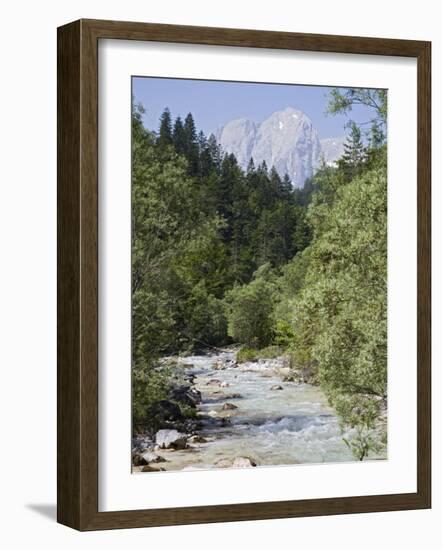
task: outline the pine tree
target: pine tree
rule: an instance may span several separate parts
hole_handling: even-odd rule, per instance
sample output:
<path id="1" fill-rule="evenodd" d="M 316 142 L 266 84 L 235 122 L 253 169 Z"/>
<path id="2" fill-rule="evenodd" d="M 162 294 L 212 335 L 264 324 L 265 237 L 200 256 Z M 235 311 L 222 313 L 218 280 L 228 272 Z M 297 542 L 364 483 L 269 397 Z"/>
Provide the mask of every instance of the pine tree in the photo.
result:
<path id="1" fill-rule="evenodd" d="M 248 163 L 247 170 L 247 174 L 250 175 L 254 173 L 255 171 L 255 166 L 253 158 L 251 157 Z"/>
<path id="2" fill-rule="evenodd" d="M 197 138 L 197 134 L 195 125 L 193 117 L 191 113 L 190 112 L 186 115 L 184 123 L 184 129 L 186 137 L 186 140 L 188 144 L 196 144 Z"/>
<path id="3" fill-rule="evenodd" d="M 173 131 L 173 144 L 177 153 L 180 154 L 185 154 L 186 140 L 184 126 L 181 117 L 178 116 L 175 120 Z"/>
<path id="4" fill-rule="evenodd" d="M 160 118 L 160 123 L 159 134 L 157 142 L 160 148 L 168 146 L 173 144 L 172 131 L 172 122 L 170 110 L 166 107 L 162 114 Z"/>
<path id="5" fill-rule="evenodd" d="M 221 148 L 216 139 L 215 135 L 212 132 L 207 139 L 207 145 L 213 166 L 217 173 L 219 173 L 221 166 L 222 157 L 222 153 Z"/>
<path id="6" fill-rule="evenodd" d="M 198 174 L 199 157 L 198 152 L 197 133 L 193 117 L 191 113 L 188 113 L 185 118 L 183 128 L 183 152 L 188 162 L 188 171 L 189 175 L 194 176 Z"/>
<path id="7" fill-rule="evenodd" d="M 197 141 L 198 145 L 198 157 L 199 161 L 198 172 L 200 177 L 203 178 L 207 177 L 210 174 L 214 167 L 210 151 L 207 140 L 203 132 L 201 130 L 198 135 Z"/>
<path id="8" fill-rule="evenodd" d="M 360 174 L 363 168 L 366 157 L 366 149 L 362 141 L 360 128 L 356 124 L 352 124 L 350 134 L 344 146 L 344 152 L 341 158 L 338 162 L 338 164 L 343 170 L 347 180 L 350 181 L 356 176 Z"/>
<path id="9" fill-rule="evenodd" d="M 292 194 L 293 190 L 293 186 L 290 178 L 288 174 L 286 173 L 283 178 L 281 184 L 281 191 L 283 196 L 288 196 Z"/>
<path id="10" fill-rule="evenodd" d="M 282 181 L 276 168 L 273 166 L 270 171 L 269 178 L 269 185 L 271 194 L 276 198 L 282 198 L 283 194 L 283 188 Z"/>

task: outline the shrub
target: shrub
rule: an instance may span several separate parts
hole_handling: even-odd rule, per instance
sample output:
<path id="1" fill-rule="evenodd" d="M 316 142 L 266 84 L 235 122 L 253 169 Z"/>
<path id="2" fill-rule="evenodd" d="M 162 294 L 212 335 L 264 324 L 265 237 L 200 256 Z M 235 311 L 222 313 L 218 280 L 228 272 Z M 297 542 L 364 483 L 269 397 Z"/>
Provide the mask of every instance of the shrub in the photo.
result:
<path id="1" fill-rule="evenodd" d="M 273 321 L 272 317 L 273 307 L 274 285 L 262 278 L 257 278 L 247 285 L 236 286 L 226 294 L 226 305 L 228 325 L 228 335 L 237 342 L 243 343 L 250 348 L 261 348 L 270 344 L 272 340 L 273 332 Z"/>

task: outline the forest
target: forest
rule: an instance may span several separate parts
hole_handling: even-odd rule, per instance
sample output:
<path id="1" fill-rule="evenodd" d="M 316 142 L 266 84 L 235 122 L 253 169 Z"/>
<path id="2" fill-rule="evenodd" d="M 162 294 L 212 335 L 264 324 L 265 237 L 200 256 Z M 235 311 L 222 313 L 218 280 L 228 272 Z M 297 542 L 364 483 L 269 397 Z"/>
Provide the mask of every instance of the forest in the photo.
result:
<path id="1" fill-rule="evenodd" d="M 170 395 L 170 371 L 164 367 L 163 358 L 239 344 L 238 360 L 277 355 L 287 356 L 294 381 L 300 379 L 319 386 L 339 416 L 343 428 L 351 426 L 353 436 L 345 441 L 357 460 L 386 447 L 387 367 L 387 160 L 386 127 L 387 97 L 383 90 L 335 89 L 328 98 L 328 112 L 347 114 L 349 131 L 344 153 L 334 166 L 323 164 L 302 189 L 293 188 L 289 176 L 281 177 L 274 168 L 250 162 L 246 170 L 241 169 L 234 155 L 223 152 L 213 135 L 207 136 L 199 130 L 192 114 L 174 118 L 167 107 L 161 115 L 158 131 L 149 131 L 143 124 L 144 107 L 134 102 L 132 112 L 132 373 L 134 430 L 150 430 L 155 403 Z M 351 122 L 351 109 L 360 103 L 371 108 L 373 115 L 367 127 Z M 193 414 L 180 404 L 183 414 Z"/>

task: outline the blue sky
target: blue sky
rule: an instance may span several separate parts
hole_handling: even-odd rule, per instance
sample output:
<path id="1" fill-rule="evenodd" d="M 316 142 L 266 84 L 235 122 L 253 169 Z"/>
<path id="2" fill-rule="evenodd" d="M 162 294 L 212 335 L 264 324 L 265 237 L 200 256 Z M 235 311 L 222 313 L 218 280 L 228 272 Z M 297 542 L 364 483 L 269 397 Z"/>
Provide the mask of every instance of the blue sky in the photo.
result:
<path id="1" fill-rule="evenodd" d="M 249 118 L 256 122 L 260 122 L 276 111 L 290 106 L 302 111 L 311 119 L 321 138 L 342 136 L 345 132 L 344 126 L 348 118 L 340 115 L 334 116 L 326 115 L 327 96 L 331 89 L 327 87 L 279 84 L 250 83 L 142 77 L 133 77 L 132 82 L 135 101 L 143 104 L 146 110 L 144 121 L 146 127 L 157 131 L 159 118 L 165 107 L 169 107 L 173 118 L 179 115 L 183 118 L 189 111 L 193 114 L 198 130 L 202 130 L 207 136 L 231 120 L 238 118 Z M 359 123 L 372 119 L 372 112 L 367 108 L 359 107 L 351 113 L 351 118 Z"/>

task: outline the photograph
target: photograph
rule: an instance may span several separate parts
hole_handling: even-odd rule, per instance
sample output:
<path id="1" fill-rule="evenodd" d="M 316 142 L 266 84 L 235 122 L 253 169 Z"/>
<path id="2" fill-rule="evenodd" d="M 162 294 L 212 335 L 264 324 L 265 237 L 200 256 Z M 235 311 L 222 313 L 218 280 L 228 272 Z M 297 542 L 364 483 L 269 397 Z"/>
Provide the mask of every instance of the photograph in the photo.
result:
<path id="1" fill-rule="evenodd" d="M 387 460 L 387 89 L 328 87 L 297 84 L 217 81 L 132 76 L 132 177 L 131 205 L 132 227 L 132 438 L 131 461 L 133 473 Z"/>

